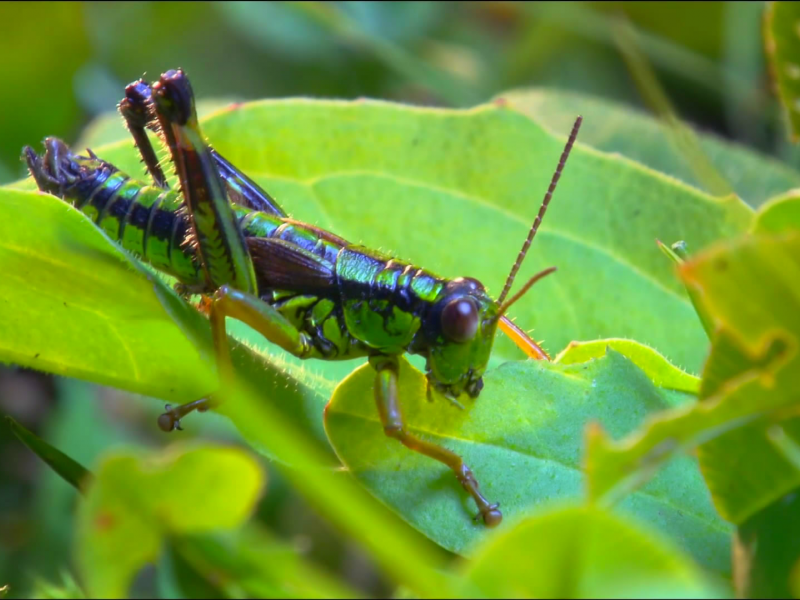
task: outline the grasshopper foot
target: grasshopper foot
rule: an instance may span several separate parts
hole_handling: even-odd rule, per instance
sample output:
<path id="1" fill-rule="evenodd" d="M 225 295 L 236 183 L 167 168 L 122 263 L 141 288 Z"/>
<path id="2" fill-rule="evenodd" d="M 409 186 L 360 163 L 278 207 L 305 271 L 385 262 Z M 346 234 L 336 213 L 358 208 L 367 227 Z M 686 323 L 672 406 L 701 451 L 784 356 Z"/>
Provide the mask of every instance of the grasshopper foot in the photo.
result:
<path id="1" fill-rule="evenodd" d="M 170 432 L 174 430 L 182 430 L 180 423 L 180 419 L 175 415 L 175 411 L 169 403 L 165 407 L 165 413 L 164 413 L 158 417 L 158 425 L 161 430 L 165 432 Z"/>
<path id="2" fill-rule="evenodd" d="M 165 407 L 165 411 L 158 419 L 158 425 L 161 430 L 165 432 L 170 432 L 176 429 L 183 430 L 180 423 L 181 419 L 193 411 L 206 412 L 210 407 L 210 401 L 206 398 L 173 407 L 168 404 Z"/>
<path id="3" fill-rule="evenodd" d="M 503 515 L 499 509 L 499 503 L 495 503 L 482 508 L 478 514 L 473 517 L 473 521 L 477 522 L 481 517 L 485 525 L 490 528 L 494 528 L 502 522 Z"/>

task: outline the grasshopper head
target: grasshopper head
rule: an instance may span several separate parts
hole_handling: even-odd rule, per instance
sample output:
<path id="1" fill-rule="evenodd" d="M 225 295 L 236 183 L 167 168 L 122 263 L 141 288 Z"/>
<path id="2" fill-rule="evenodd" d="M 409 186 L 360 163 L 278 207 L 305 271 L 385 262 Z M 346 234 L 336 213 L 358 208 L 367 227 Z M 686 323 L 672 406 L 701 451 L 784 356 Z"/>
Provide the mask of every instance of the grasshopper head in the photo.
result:
<path id="1" fill-rule="evenodd" d="M 449 398 L 456 398 L 464 392 L 473 398 L 478 396 L 483 386 L 482 378 L 488 362 L 497 328 L 498 304 L 488 295 L 480 282 L 470 278 L 459 278 L 449 282 L 431 311 L 427 323 L 429 344 L 427 375 L 430 386 Z"/>
<path id="2" fill-rule="evenodd" d="M 537 216 L 507 279 L 497 302 L 488 296 L 482 284 L 475 279 L 461 278 L 450 281 L 440 295 L 426 321 L 428 352 L 427 375 L 429 386 L 451 398 L 457 397 L 464 391 L 474 398 L 478 396 L 483 386 L 482 378 L 487 366 L 499 320 L 512 304 L 521 298 L 537 280 L 555 271 L 554 266 L 531 277 L 518 293 L 506 300 L 519 270 L 544 216 L 579 130 L 583 118 L 579 116 L 575 122 Z"/>

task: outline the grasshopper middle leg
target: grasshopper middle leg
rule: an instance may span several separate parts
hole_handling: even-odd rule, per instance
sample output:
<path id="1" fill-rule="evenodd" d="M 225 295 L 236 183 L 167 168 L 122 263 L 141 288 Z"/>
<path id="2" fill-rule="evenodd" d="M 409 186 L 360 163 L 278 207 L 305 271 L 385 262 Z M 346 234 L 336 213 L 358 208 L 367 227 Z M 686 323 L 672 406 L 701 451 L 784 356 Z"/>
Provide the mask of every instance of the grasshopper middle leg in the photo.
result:
<path id="1" fill-rule="evenodd" d="M 386 435 L 397 440 L 410 449 L 434 459 L 448 466 L 455 474 L 458 480 L 480 509 L 478 515 L 489 528 L 498 525 L 502 519 L 502 514 L 497 503 L 492 504 L 480 493 L 478 483 L 471 470 L 460 456 L 436 444 L 422 440 L 407 430 L 401 411 L 397 388 L 399 364 L 396 356 L 377 355 L 370 358 L 370 363 L 376 371 L 376 380 L 374 388 L 375 398 L 380 417 Z"/>

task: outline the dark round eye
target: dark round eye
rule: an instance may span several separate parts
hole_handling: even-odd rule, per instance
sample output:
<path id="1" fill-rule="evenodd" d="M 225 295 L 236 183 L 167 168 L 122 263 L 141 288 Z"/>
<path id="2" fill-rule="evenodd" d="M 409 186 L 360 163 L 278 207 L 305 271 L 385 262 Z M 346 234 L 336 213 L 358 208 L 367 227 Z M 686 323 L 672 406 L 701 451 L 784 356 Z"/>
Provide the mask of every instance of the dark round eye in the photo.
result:
<path id="1" fill-rule="evenodd" d="M 442 312 L 442 331 L 447 338 L 455 342 L 465 342 L 473 338 L 478 328 L 478 313 L 477 308 L 473 300 L 467 297 L 463 297 L 458 299 L 450 301 L 444 308 Z"/>

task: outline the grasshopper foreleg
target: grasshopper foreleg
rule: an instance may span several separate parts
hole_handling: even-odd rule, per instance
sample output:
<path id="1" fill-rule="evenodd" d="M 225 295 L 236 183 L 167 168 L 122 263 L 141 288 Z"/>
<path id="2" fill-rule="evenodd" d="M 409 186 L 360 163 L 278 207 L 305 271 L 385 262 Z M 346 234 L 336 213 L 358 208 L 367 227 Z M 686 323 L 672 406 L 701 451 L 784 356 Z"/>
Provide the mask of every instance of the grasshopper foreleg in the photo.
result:
<path id="1" fill-rule="evenodd" d="M 455 474 L 458 480 L 478 506 L 479 512 L 475 518 L 481 517 L 487 526 L 494 527 L 502 521 L 502 514 L 497 503 L 492 504 L 480 493 L 478 483 L 471 470 L 460 456 L 436 444 L 424 441 L 407 431 L 400 407 L 397 389 L 399 366 L 397 357 L 393 356 L 376 355 L 369 358 L 370 363 L 376 371 L 376 379 L 374 390 L 377 407 L 386 435 L 399 441 L 408 448 L 434 459 L 448 466 Z"/>

